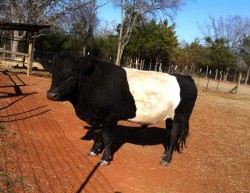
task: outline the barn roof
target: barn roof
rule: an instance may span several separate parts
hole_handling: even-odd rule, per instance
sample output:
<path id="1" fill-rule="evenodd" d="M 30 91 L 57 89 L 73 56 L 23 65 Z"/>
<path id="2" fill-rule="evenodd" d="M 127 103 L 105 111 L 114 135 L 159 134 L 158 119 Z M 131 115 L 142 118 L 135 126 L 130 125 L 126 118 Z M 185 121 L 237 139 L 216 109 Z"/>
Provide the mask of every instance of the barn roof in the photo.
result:
<path id="1" fill-rule="evenodd" d="M 16 23 L 0 22 L 0 30 L 12 30 L 25 31 L 36 32 L 45 28 L 49 28 L 51 26 L 49 25 L 44 25 L 32 24 Z"/>

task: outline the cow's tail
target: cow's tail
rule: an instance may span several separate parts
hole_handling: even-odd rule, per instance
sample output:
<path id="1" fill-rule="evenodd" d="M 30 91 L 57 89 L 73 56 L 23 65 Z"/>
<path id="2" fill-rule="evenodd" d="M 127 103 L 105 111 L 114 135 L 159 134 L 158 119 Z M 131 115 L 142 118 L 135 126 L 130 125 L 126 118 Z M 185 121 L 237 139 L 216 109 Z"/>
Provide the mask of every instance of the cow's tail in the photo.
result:
<path id="1" fill-rule="evenodd" d="M 181 133 L 179 138 L 175 145 L 175 150 L 179 153 L 181 153 L 185 146 L 186 147 L 187 147 L 186 144 L 187 137 L 189 136 L 189 127 L 187 126 L 188 127 L 183 128 L 181 132 L 179 133 Z M 167 137 L 168 135 L 168 142 L 166 146 L 167 149 L 171 148 L 170 147 L 170 133 L 172 128 L 173 130 L 172 125 L 172 121 L 171 119 L 167 119 L 166 122 L 166 127 L 168 132 Z"/>
<path id="2" fill-rule="evenodd" d="M 186 141 L 189 135 L 189 129 L 188 127 L 184 129 L 183 129 L 180 137 L 176 145 L 176 148 L 175 148 L 178 153 L 181 153 L 184 148 L 184 147 L 188 147 L 186 145 Z"/>

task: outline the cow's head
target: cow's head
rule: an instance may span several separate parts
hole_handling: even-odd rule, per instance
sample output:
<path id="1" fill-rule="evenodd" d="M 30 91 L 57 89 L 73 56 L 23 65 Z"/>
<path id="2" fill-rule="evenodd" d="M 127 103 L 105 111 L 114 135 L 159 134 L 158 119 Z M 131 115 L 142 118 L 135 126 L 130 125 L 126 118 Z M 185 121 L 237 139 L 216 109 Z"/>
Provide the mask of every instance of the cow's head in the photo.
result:
<path id="1" fill-rule="evenodd" d="M 47 92 L 47 97 L 49 100 L 60 101 L 69 100 L 70 98 L 74 93 L 74 92 L 77 87 L 78 75 L 78 69 L 77 58 L 74 56 L 70 54 L 59 54 L 53 59 L 51 71 L 52 75 L 52 82 L 51 87 Z"/>

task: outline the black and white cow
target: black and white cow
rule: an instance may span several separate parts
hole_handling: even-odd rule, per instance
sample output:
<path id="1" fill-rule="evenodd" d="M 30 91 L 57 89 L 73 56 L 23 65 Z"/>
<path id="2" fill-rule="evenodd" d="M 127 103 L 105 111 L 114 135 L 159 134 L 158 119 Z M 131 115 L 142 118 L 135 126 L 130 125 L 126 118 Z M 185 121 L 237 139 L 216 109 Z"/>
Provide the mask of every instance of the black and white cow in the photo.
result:
<path id="1" fill-rule="evenodd" d="M 88 55 L 84 57 L 78 58 L 70 54 L 60 54 L 53 60 L 52 71 L 52 82 L 50 90 L 47 93 L 47 98 L 56 101 L 63 101 L 67 100 L 71 102 L 78 117 L 92 126 L 95 134 L 94 144 L 87 155 L 92 156 L 96 156 L 100 151 L 102 145 L 106 146 L 100 161 L 100 165 L 108 165 L 112 155 L 111 148 L 112 142 L 113 130 L 119 120 L 126 120 L 137 123 L 144 127 L 148 125 L 165 121 L 167 136 L 166 140 L 168 144 L 162 157 L 161 165 L 168 165 L 172 158 L 173 150 L 180 150 L 185 144 L 189 129 L 189 121 L 197 96 L 197 89 L 193 80 L 190 76 L 177 75 L 148 71 L 141 71 L 133 69 L 123 68 L 116 65 L 100 61 Z"/>

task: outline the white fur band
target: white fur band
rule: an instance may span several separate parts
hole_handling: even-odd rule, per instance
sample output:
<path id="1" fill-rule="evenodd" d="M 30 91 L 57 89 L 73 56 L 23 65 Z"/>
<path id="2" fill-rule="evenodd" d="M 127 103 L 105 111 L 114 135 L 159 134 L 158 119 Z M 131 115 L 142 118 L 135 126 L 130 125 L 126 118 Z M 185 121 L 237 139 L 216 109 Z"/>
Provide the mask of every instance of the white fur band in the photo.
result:
<path id="1" fill-rule="evenodd" d="M 142 71 L 134 69 L 124 68 L 126 70 L 128 83 L 129 83 L 129 87 L 130 91 L 134 98 L 137 110 L 136 111 L 136 117 L 128 120 L 137 123 L 144 125 L 153 124 L 164 121 L 168 118 L 174 118 L 174 112 L 180 101 L 180 88 L 175 76 L 169 75 L 169 74 L 151 71 Z"/>

